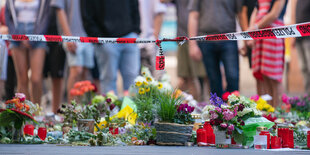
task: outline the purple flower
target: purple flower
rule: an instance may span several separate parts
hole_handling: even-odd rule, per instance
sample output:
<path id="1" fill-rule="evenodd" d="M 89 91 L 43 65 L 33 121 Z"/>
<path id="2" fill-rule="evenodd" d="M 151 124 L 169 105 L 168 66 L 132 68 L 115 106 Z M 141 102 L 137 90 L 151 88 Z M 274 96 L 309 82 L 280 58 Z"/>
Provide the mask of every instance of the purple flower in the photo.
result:
<path id="1" fill-rule="evenodd" d="M 211 115 L 211 119 L 217 119 L 218 118 L 218 114 L 216 113 L 212 113 Z"/>
<path id="2" fill-rule="evenodd" d="M 188 112 L 191 113 L 194 111 L 195 107 L 189 106 L 188 108 Z"/>
<path id="3" fill-rule="evenodd" d="M 234 117 L 234 113 L 229 110 L 225 110 L 223 113 L 224 117 L 223 115 L 223 118 L 228 121 L 232 119 Z"/>
<path id="4" fill-rule="evenodd" d="M 212 94 L 211 92 L 210 102 L 211 104 L 217 106 L 217 107 L 221 107 L 222 104 L 224 104 L 223 100 L 219 97 L 215 94 L 217 93 Z"/>
<path id="5" fill-rule="evenodd" d="M 234 129 L 234 125 L 232 124 L 230 125 L 229 125 L 227 129 L 229 130 L 227 131 L 233 131 Z"/>
<path id="6" fill-rule="evenodd" d="M 302 104 L 303 103 L 299 102 L 298 101 L 297 106 L 302 106 Z"/>
<path id="7" fill-rule="evenodd" d="M 242 104 L 239 104 L 238 107 L 238 111 L 244 111 L 242 110 L 246 107 Z"/>
<path id="8" fill-rule="evenodd" d="M 117 105 L 114 104 L 111 104 L 109 107 L 111 112 L 115 107 Z"/>
<path id="9" fill-rule="evenodd" d="M 106 101 L 109 105 L 112 101 L 111 98 L 107 98 Z"/>
<path id="10" fill-rule="evenodd" d="M 223 128 L 227 128 L 228 125 L 226 123 L 222 123 L 219 125 Z"/>
<path id="11" fill-rule="evenodd" d="M 185 109 L 186 108 L 188 107 L 188 104 L 183 104 Z"/>
<path id="12" fill-rule="evenodd" d="M 222 109 L 218 107 L 215 108 L 215 109 L 218 113 L 222 113 Z"/>
<path id="13" fill-rule="evenodd" d="M 119 133 L 121 134 L 125 134 L 126 133 L 126 129 L 124 128 L 119 128 Z"/>
<path id="14" fill-rule="evenodd" d="M 246 123 L 242 120 L 240 124 L 242 126 L 246 125 L 244 124 Z"/>

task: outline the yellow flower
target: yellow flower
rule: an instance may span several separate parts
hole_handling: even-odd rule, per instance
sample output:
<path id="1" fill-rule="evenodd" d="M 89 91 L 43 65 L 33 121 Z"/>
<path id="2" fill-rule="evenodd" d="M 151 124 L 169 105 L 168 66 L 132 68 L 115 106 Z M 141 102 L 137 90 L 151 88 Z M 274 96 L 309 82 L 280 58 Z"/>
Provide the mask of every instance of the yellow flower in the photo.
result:
<path id="1" fill-rule="evenodd" d="M 142 71 L 142 75 L 145 75 L 147 73 L 143 72 Z"/>
<path id="2" fill-rule="evenodd" d="M 274 112 L 276 110 L 272 107 L 268 109 L 268 112 Z"/>
<path id="3" fill-rule="evenodd" d="M 150 77 L 146 77 L 146 80 L 149 82 L 153 81 L 152 80 L 152 78 Z"/>
<path id="4" fill-rule="evenodd" d="M 145 94 L 145 89 L 143 88 L 139 88 L 139 93 L 140 95 Z"/>
<path id="5" fill-rule="evenodd" d="M 138 81 L 136 83 L 137 88 L 138 86 L 139 88 L 142 84 L 142 82 Z"/>
<path id="6" fill-rule="evenodd" d="M 143 85 L 148 86 L 148 83 L 147 82 L 143 82 Z"/>
<path id="7" fill-rule="evenodd" d="M 159 82 L 157 86 L 159 88 L 157 89 L 162 89 L 163 88 L 163 84 Z"/>
<path id="8" fill-rule="evenodd" d="M 145 89 L 146 92 L 150 92 L 150 87 L 148 87 L 146 88 Z"/>

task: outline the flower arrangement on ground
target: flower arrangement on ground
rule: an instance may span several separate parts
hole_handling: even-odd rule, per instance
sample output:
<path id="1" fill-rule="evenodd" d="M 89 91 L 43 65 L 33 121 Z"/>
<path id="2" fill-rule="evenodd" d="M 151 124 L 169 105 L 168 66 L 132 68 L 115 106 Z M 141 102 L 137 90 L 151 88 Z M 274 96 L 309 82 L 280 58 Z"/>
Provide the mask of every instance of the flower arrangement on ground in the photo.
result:
<path id="1" fill-rule="evenodd" d="M 282 97 L 282 102 L 287 106 L 290 108 L 290 111 L 297 113 L 300 119 L 304 120 L 308 120 L 310 117 L 310 95 L 307 95 L 307 94 L 300 97 L 295 96 L 293 97 L 288 97 L 288 96 L 284 94 Z"/>
<path id="2" fill-rule="evenodd" d="M 33 104 L 31 101 L 27 100 L 25 95 L 21 93 L 16 93 L 14 98 L 5 102 L 6 106 L 6 109 L 0 109 L 0 126 L 8 128 L 11 130 L 13 129 L 12 138 L 17 141 L 20 141 L 20 132 L 22 127 L 25 123 L 26 122 L 31 122 L 36 123 L 36 122 L 33 117 L 36 114 L 38 114 L 38 110 L 40 109 L 38 104 Z M 16 131 L 15 133 L 13 132 Z"/>

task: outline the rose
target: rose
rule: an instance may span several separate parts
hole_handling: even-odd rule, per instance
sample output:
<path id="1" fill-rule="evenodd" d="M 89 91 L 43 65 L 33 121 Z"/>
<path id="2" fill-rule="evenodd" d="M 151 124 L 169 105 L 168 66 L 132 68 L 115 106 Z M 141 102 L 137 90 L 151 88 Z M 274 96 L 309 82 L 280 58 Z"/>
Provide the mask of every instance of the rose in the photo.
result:
<path id="1" fill-rule="evenodd" d="M 112 101 L 112 99 L 111 98 L 107 98 L 106 101 L 109 105 Z"/>
<path id="2" fill-rule="evenodd" d="M 213 120 L 210 120 L 210 124 L 213 125 L 215 125 L 215 120 L 211 119 Z"/>
<path id="3" fill-rule="evenodd" d="M 256 102 L 259 100 L 259 95 L 255 95 L 250 98 L 250 99 Z"/>
<path id="4" fill-rule="evenodd" d="M 219 125 L 223 128 L 227 128 L 228 125 L 226 123 L 222 123 Z"/>
<path id="5" fill-rule="evenodd" d="M 19 102 L 24 102 L 26 98 L 25 94 L 21 93 L 15 93 L 15 98 L 17 98 L 21 101 Z"/>
<path id="6" fill-rule="evenodd" d="M 224 102 L 228 101 L 228 96 L 232 94 L 229 92 L 225 92 L 222 96 L 223 101 L 226 101 Z"/>
<path id="7" fill-rule="evenodd" d="M 112 104 L 109 106 L 111 111 L 115 108 L 115 104 Z"/>
<path id="8" fill-rule="evenodd" d="M 229 125 L 227 129 L 229 130 L 227 131 L 233 131 L 234 129 L 234 125 L 232 124 L 230 125 Z"/>

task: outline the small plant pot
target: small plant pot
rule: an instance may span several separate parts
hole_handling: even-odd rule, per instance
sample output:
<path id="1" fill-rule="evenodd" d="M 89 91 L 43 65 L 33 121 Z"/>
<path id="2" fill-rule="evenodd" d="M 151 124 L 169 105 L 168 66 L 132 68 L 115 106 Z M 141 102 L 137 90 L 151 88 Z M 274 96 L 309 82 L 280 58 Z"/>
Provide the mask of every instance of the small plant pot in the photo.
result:
<path id="1" fill-rule="evenodd" d="M 157 145 L 177 145 L 184 146 L 185 144 L 185 143 L 189 141 L 192 134 L 193 125 L 189 125 L 173 123 L 156 122 L 155 124 L 156 132 L 156 139 Z"/>
<path id="2" fill-rule="evenodd" d="M 94 133 L 94 123 L 95 123 L 94 119 L 79 119 L 77 123 L 78 129 L 78 131 L 83 131 L 91 133 Z"/>

